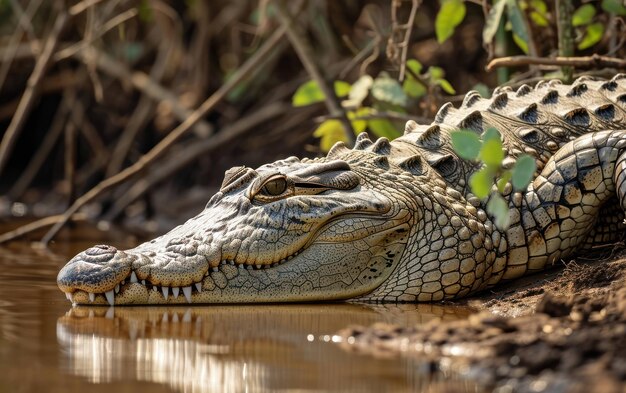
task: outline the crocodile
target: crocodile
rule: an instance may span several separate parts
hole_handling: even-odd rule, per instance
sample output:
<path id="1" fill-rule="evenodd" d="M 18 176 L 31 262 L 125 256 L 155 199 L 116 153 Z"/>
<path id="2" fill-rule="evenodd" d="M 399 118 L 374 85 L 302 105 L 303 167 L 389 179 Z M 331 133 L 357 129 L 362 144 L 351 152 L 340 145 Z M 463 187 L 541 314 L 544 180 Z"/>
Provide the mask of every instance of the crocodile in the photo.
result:
<path id="1" fill-rule="evenodd" d="M 164 235 L 126 251 L 105 245 L 94 246 L 76 255 L 58 272 L 57 285 L 74 304 L 149 304 L 294 302 L 344 300 L 378 302 L 425 302 L 461 298 L 497 284 L 550 267 L 565 259 L 620 240 L 625 232 L 626 188 L 626 74 L 618 74 L 609 80 L 581 77 L 568 86 L 556 80 L 539 82 L 536 86 L 498 87 L 488 99 L 473 91 L 467 94 L 459 108 L 445 103 L 428 126 L 408 121 L 404 135 L 392 141 L 382 137 L 372 142 L 366 133 L 359 134 L 353 149 L 338 141 L 326 156 L 312 159 L 290 157 L 252 169 L 244 166 L 227 170 L 220 189 L 198 215 Z M 510 227 L 500 230 L 486 211 L 487 202 L 471 194 L 468 178 L 481 164 L 461 159 L 451 147 L 451 132 L 462 128 L 481 134 L 494 127 L 500 132 L 505 156 L 503 167 L 510 167 L 522 153 L 536 158 L 537 170 L 526 190 L 516 190 L 509 183 L 502 192 L 509 208 Z"/>

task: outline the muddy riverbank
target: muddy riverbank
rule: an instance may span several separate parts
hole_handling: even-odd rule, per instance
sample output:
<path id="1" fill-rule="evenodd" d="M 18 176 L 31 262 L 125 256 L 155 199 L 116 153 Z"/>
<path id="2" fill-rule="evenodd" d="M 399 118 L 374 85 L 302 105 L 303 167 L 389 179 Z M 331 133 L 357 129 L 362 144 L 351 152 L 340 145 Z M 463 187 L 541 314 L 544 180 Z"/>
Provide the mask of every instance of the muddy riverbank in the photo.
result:
<path id="1" fill-rule="evenodd" d="M 529 277 L 521 281 L 503 285 L 467 302 L 481 311 L 467 319 L 447 322 L 433 321 L 421 326 L 405 328 L 386 324 L 378 324 L 366 327 L 353 326 L 340 332 L 343 349 L 387 357 L 399 355 L 431 360 L 433 368 L 455 371 L 496 391 L 505 392 L 626 392 L 626 253 L 622 252 L 616 259 L 568 263 L 565 268 Z"/>

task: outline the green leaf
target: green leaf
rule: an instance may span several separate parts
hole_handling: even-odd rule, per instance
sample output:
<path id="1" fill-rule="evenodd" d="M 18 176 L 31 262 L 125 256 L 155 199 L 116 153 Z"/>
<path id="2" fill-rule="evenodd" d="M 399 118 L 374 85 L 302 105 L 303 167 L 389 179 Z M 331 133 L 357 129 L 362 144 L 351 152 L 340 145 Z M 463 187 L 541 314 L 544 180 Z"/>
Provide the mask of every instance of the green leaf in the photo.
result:
<path id="1" fill-rule="evenodd" d="M 351 124 L 354 131 L 355 135 L 357 135 L 366 130 L 367 126 L 368 120 L 358 120 L 358 118 L 363 117 L 369 116 L 373 111 L 373 109 L 368 107 L 358 108 L 356 111 L 348 111 L 347 114 L 348 119 L 351 120 Z"/>
<path id="2" fill-rule="evenodd" d="M 526 40 L 524 40 L 517 35 L 518 34 L 513 33 L 513 40 L 518 47 L 526 54 L 530 53 L 529 52 L 528 44 Z"/>
<path id="3" fill-rule="evenodd" d="M 541 14 L 535 11 L 531 11 L 530 16 L 531 20 L 538 26 L 541 27 L 545 27 L 549 26 L 549 20 Z"/>
<path id="4" fill-rule="evenodd" d="M 304 106 L 323 101 L 326 97 L 315 80 L 311 80 L 303 84 L 297 89 L 292 98 L 292 106 L 297 107 Z M 335 94 L 340 98 L 349 94 L 351 87 L 349 83 L 342 81 L 335 81 L 334 86 Z"/>
<path id="5" fill-rule="evenodd" d="M 446 93 L 451 94 L 451 95 L 456 93 L 456 91 L 448 81 L 444 79 L 440 79 L 436 81 L 437 83 Z"/>
<path id="6" fill-rule="evenodd" d="M 474 173 L 470 178 L 470 186 L 472 191 L 478 198 L 482 199 L 486 198 L 489 194 L 493 183 L 493 176 L 491 171 L 487 167 L 483 167 L 482 169 Z"/>
<path id="7" fill-rule="evenodd" d="M 365 99 L 368 95 L 371 87 L 373 83 L 373 78 L 367 74 L 360 77 L 352 86 L 349 93 L 348 100 L 348 105 L 356 107 L 360 106 Z"/>
<path id="8" fill-rule="evenodd" d="M 438 13 L 437 14 L 435 22 L 435 28 L 437 39 L 440 44 L 446 41 L 453 34 L 455 29 L 464 19 L 466 12 L 466 8 L 464 2 L 461 0 L 444 0 Z"/>
<path id="9" fill-rule="evenodd" d="M 585 4 L 580 7 L 576 10 L 572 16 L 572 26 L 580 26 L 588 24 L 591 22 L 596 13 L 595 7 L 591 4 Z"/>
<path id="10" fill-rule="evenodd" d="M 351 84 L 347 82 L 338 80 L 340 81 L 334 81 L 334 87 L 335 95 L 339 98 L 343 97 L 348 96 L 351 90 Z"/>
<path id="11" fill-rule="evenodd" d="M 626 16 L 626 8 L 622 2 L 621 0 L 603 0 L 601 5 L 604 10 L 612 14 L 622 16 Z"/>
<path id="12" fill-rule="evenodd" d="M 395 139 L 401 135 L 397 127 L 393 125 L 393 123 L 386 119 L 373 119 L 368 121 L 368 127 L 370 131 L 378 137 L 386 137 L 391 140 Z"/>
<path id="13" fill-rule="evenodd" d="M 547 27 L 549 24 L 549 18 L 548 9 L 546 3 L 542 0 L 531 0 L 530 5 L 533 9 L 530 13 L 530 17 L 534 23 L 538 26 L 543 27 Z"/>
<path id="14" fill-rule="evenodd" d="M 483 31 L 483 44 L 491 43 L 496 33 L 501 20 L 502 15 L 506 4 L 506 0 L 499 0 L 491 8 L 487 17 Z"/>
<path id="15" fill-rule="evenodd" d="M 501 139 L 501 135 L 497 129 L 492 127 L 490 127 L 482 134 L 482 139 L 485 141 L 493 139 L 497 139 L 499 142 Z"/>
<path id="16" fill-rule="evenodd" d="M 418 75 L 422 72 L 423 66 L 418 60 L 414 59 L 408 59 L 406 63 L 406 67 L 410 69 L 413 73 Z M 410 77 L 412 77 L 411 73 L 406 74 Z"/>
<path id="17" fill-rule="evenodd" d="M 523 155 L 518 158 L 512 170 L 512 183 L 516 190 L 523 190 L 527 187 L 531 180 L 536 169 L 536 162 L 534 158 L 528 155 Z"/>
<path id="18" fill-rule="evenodd" d="M 462 158 L 468 160 L 474 160 L 478 157 L 482 144 L 478 136 L 474 132 L 468 131 L 453 131 L 451 134 L 452 141 L 452 145 L 455 152 Z"/>
<path id="19" fill-rule="evenodd" d="M 498 191 L 503 194 L 506 184 L 511 180 L 512 174 L 513 173 L 509 170 L 503 172 L 500 178 L 497 182 Z"/>
<path id="20" fill-rule="evenodd" d="M 321 123 L 319 127 L 314 131 L 313 135 L 316 137 L 321 138 L 320 143 L 320 147 L 324 152 L 328 152 L 335 143 L 339 141 L 347 142 L 348 141 L 344 131 L 342 123 L 339 120 L 333 119 L 327 120 Z"/>
<path id="21" fill-rule="evenodd" d="M 445 73 L 442 67 L 432 66 L 428 70 L 428 74 L 432 82 L 440 86 L 443 90 L 449 94 L 455 94 L 456 92 L 452 85 L 448 81 L 444 79 Z"/>
<path id="22" fill-rule="evenodd" d="M 505 230 L 509 227 L 510 223 L 509 208 L 507 203 L 504 199 L 500 194 L 493 194 L 487 204 L 487 212 L 493 216 L 495 225 L 501 230 Z"/>
<path id="23" fill-rule="evenodd" d="M 426 87 L 420 82 L 412 78 L 406 78 L 402 84 L 402 88 L 406 95 L 413 98 L 418 98 L 426 95 L 427 91 Z"/>
<path id="24" fill-rule="evenodd" d="M 546 3 L 542 0 L 530 0 L 530 5 L 535 11 L 539 13 L 543 16 L 547 17 L 548 13 L 548 8 Z"/>
<path id="25" fill-rule="evenodd" d="M 507 12 L 508 18 L 511 23 L 512 28 L 514 35 L 514 40 L 519 47 L 526 53 L 528 53 L 528 44 L 529 36 L 526 25 L 524 21 L 524 16 L 522 11 L 517 4 L 516 0 L 501 0 L 507 2 Z"/>
<path id="26" fill-rule="evenodd" d="M 438 80 L 444 77 L 445 76 L 445 72 L 442 67 L 432 66 L 428 68 L 428 72 L 429 76 L 434 80 Z"/>
<path id="27" fill-rule="evenodd" d="M 407 96 L 403 90 L 402 87 L 397 80 L 385 75 L 381 75 L 374 80 L 371 90 L 372 96 L 377 100 L 404 107 L 407 105 Z"/>
<path id="28" fill-rule="evenodd" d="M 494 168 L 499 168 L 504 158 L 504 154 L 502 150 L 502 142 L 498 139 L 489 139 L 484 142 L 480 151 L 479 156 L 484 163 Z"/>
<path id="29" fill-rule="evenodd" d="M 604 24 L 597 22 L 599 23 L 593 23 L 587 26 L 585 30 L 585 34 L 583 39 L 578 45 L 578 50 L 583 50 L 588 48 L 592 46 L 601 40 L 604 34 Z"/>

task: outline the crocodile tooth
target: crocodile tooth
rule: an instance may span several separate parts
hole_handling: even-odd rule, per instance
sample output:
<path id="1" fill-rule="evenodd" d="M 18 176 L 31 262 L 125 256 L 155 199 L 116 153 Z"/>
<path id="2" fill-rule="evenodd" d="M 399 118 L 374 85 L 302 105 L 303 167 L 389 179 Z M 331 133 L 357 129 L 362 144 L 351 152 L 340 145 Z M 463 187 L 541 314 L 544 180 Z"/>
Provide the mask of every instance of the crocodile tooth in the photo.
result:
<path id="1" fill-rule="evenodd" d="M 169 289 L 169 287 L 164 286 L 160 289 L 162 289 L 162 293 L 166 301 L 168 299 Z"/>
<path id="2" fill-rule="evenodd" d="M 260 270 L 261 269 L 261 265 L 260 264 L 256 264 L 255 266 L 257 270 Z"/>
<path id="3" fill-rule="evenodd" d="M 125 284 L 125 280 L 122 280 L 120 284 L 120 285 L 124 285 Z"/>
<path id="4" fill-rule="evenodd" d="M 183 293 L 188 303 L 191 303 L 191 299 L 192 287 L 190 286 L 185 286 L 187 287 L 182 287 Z"/>
<path id="5" fill-rule="evenodd" d="M 130 283 L 136 283 L 138 282 L 137 277 L 134 271 L 132 271 L 131 274 L 130 279 Z"/>
<path id="6" fill-rule="evenodd" d="M 88 294 L 90 302 L 92 302 L 93 303 L 95 299 L 95 293 L 93 293 L 89 292 Z"/>
<path id="7" fill-rule="evenodd" d="M 246 265 L 246 269 L 251 270 L 253 269 L 253 266 L 251 265 Z"/>
<path id="8" fill-rule="evenodd" d="M 72 297 L 71 293 L 65 293 L 66 297 L 69 301 L 72 301 Z"/>
<path id="9" fill-rule="evenodd" d="M 157 287 L 155 284 L 152 288 L 152 290 L 156 292 L 157 291 L 158 291 Z"/>
<path id="10" fill-rule="evenodd" d="M 114 289 L 115 293 L 119 293 L 120 288 L 120 284 L 117 284 Z"/>
<path id="11" fill-rule="evenodd" d="M 217 267 L 213 267 L 212 270 L 214 272 L 218 272 L 219 270 L 219 268 Z"/>
<path id="12" fill-rule="evenodd" d="M 178 287 L 174 287 L 173 286 L 172 291 L 174 298 L 177 298 L 179 294 L 180 288 Z"/>
<path id="13" fill-rule="evenodd" d="M 142 285 L 146 286 L 146 282 L 147 281 L 143 280 L 141 282 Z"/>
<path id="14" fill-rule="evenodd" d="M 110 306 L 114 306 L 114 291 L 112 290 L 105 292 L 105 296 Z"/>
<path id="15" fill-rule="evenodd" d="M 195 286 L 198 292 L 201 292 L 202 288 L 202 283 L 198 282 L 194 284 L 196 285 Z"/>
<path id="16" fill-rule="evenodd" d="M 234 259 L 230 259 L 232 260 L 229 260 L 229 264 L 234 266 L 235 264 L 235 263 Z"/>

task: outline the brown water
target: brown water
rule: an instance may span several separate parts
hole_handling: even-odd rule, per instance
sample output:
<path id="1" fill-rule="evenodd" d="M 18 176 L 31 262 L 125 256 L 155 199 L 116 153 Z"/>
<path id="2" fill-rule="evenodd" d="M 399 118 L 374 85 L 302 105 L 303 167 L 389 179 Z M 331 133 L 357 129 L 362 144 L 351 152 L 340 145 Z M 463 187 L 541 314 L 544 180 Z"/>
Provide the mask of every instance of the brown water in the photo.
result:
<path id="1" fill-rule="evenodd" d="M 404 325 L 422 323 L 435 317 L 452 318 L 466 317 L 469 311 L 463 308 L 428 305 L 393 305 L 319 304 L 297 305 L 162 307 L 72 307 L 55 285 L 56 274 L 68 258 L 95 243 L 108 243 L 124 248 L 132 245 L 120 238 L 111 240 L 82 228 L 51 245 L 50 250 L 36 250 L 26 243 L 16 243 L 0 248 L 0 392 L 152 392 L 293 392 L 344 391 L 367 392 L 440 391 L 442 381 L 449 384 L 453 376 L 428 372 L 430 367 L 414 358 L 396 357 L 380 359 L 343 350 L 336 342 L 338 337 L 333 334 L 351 324 L 367 325 L 382 321 Z M 476 391 L 476 387 L 467 382 L 453 380 L 454 386 L 461 391 Z"/>

